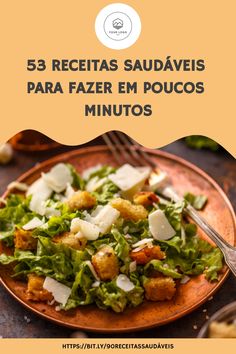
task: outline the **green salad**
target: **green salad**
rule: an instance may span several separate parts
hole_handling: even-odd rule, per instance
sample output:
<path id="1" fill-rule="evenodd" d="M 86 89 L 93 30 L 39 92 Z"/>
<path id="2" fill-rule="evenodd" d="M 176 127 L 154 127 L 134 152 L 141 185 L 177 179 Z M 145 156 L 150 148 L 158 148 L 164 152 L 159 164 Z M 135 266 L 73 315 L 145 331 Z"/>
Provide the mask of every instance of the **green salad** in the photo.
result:
<path id="1" fill-rule="evenodd" d="M 13 182 L 10 187 L 12 191 L 3 202 L 3 206 L 0 210 L 0 241 L 5 251 L 0 254 L 0 263 L 12 268 L 12 276 L 26 282 L 26 293 L 29 301 L 46 302 L 58 310 L 66 310 L 94 303 L 101 309 L 111 309 L 116 312 L 122 312 L 127 307 L 140 305 L 144 301 L 168 301 L 174 297 L 180 286 L 184 286 L 193 276 L 204 274 L 208 282 L 216 281 L 223 266 L 221 251 L 198 236 L 196 225 L 188 221 L 183 214 L 186 203 L 191 203 L 198 209 L 202 209 L 207 201 L 205 197 L 187 193 L 185 200 L 167 202 L 158 196 L 159 192 L 168 185 L 168 176 L 162 172 L 154 174 L 148 167 L 136 168 L 126 164 L 118 168 L 100 165 L 86 169 L 81 176 L 72 165 L 59 163 L 49 171 L 42 173 L 40 178 L 30 186 L 22 183 Z"/>

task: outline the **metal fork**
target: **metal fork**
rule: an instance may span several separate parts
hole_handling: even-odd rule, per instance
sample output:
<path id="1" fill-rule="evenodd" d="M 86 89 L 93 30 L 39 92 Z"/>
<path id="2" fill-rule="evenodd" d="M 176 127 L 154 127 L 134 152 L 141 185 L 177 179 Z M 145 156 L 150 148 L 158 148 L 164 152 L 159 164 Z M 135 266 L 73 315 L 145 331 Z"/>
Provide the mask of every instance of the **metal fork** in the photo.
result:
<path id="1" fill-rule="evenodd" d="M 114 131 L 103 134 L 103 138 L 118 164 L 122 164 L 125 162 L 135 166 L 140 166 L 147 165 L 151 167 L 154 174 L 157 169 L 160 171 L 156 162 L 151 157 L 147 151 L 142 149 L 140 145 L 126 135 L 120 132 L 115 132 Z M 209 224 L 205 218 L 201 215 L 188 203 L 184 211 L 209 237 L 221 250 L 223 254 L 226 263 L 236 277 L 236 248 L 231 245 Z M 169 186 L 161 190 L 161 196 L 166 200 L 172 200 L 175 202 L 183 200 L 183 197 L 179 196 L 178 194 L 170 184 Z"/>

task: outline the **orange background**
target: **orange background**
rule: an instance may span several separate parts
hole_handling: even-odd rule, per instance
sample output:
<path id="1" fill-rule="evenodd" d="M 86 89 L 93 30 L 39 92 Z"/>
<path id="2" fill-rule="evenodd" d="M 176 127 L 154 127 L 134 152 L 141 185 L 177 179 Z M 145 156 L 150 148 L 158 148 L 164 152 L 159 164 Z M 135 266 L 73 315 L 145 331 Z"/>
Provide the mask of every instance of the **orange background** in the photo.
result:
<path id="1" fill-rule="evenodd" d="M 21 130 L 31 128 L 42 132 L 61 143 L 75 145 L 83 143 L 106 131 L 116 129 L 126 132 L 144 145 L 152 148 L 160 147 L 186 135 L 199 134 L 209 136 L 221 144 L 236 157 L 235 120 L 235 9 L 235 0 L 190 2 L 186 0 L 173 1 L 139 0 L 123 1 L 134 7 L 141 17 L 142 31 L 140 38 L 131 48 L 118 51 L 106 48 L 97 39 L 94 29 L 95 18 L 101 9 L 112 2 L 103 0 L 85 1 L 72 0 L 68 2 L 51 0 L 43 0 L 37 3 L 27 0 L 16 2 L 4 2 L 1 7 L 1 105 L 1 118 L 0 141 L 5 141 Z M 26 81 L 60 81 L 64 83 L 71 81 L 110 81 L 115 82 L 120 81 L 205 81 L 205 93 L 201 95 L 173 94 L 143 95 L 141 90 L 139 95 L 68 95 L 27 95 L 26 90 Z M 138 59 L 160 58 L 164 60 L 168 55 L 177 59 L 184 58 L 205 59 L 207 69 L 203 72 L 160 72 L 156 73 L 142 72 L 125 73 L 121 71 L 113 72 L 80 72 L 28 72 L 26 68 L 27 58 L 44 59 L 48 61 L 53 58 L 108 59 L 115 58 L 121 63 L 125 58 Z M 152 104 L 154 114 L 150 117 L 83 117 L 85 103 L 127 103 Z"/>

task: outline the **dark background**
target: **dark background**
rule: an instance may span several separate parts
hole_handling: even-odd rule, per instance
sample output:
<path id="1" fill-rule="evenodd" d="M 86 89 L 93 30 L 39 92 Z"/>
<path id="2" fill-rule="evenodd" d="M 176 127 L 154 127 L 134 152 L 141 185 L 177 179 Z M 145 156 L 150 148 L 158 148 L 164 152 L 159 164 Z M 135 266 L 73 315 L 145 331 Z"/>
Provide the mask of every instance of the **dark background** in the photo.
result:
<path id="1" fill-rule="evenodd" d="M 54 324 L 40 318 L 27 310 L 9 295 L 4 288 L 0 285 L 0 336 L 4 337 L 45 338 L 63 338 L 70 337 L 74 331 Z M 150 330 L 127 334 L 112 335 L 87 333 L 88 337 L 149 337 L 153 338 L 158 337 L 163 338 L 196 337 L 200 328 L 212 314 L 223 306 L 231 302 L 236 300 L 236 280 L 231 273 L 222 287 L 213 298 L 192 313 L 168 325 Z M 216 152 L 205 150 L 195 150 L 188 147 L 182 139 L 161 149 L 178 155 L 195 164 L 204 170 L 220 184 L 228 196 L 235 210 L 236 206 L 236 166 L 235 159 L 222 148 Z M 51 151 L 30 153 L 20 152 L 15 152 L 13 161 L 8 165 L 0 167 L 0 195 L 3 193 L 7 185 L 36 164 L 58 154 L 78 148 L 78 147 L 60 146 Z M 100 137 L 91 142 L 80 146 L 98 145 L 104 143 Z"/>

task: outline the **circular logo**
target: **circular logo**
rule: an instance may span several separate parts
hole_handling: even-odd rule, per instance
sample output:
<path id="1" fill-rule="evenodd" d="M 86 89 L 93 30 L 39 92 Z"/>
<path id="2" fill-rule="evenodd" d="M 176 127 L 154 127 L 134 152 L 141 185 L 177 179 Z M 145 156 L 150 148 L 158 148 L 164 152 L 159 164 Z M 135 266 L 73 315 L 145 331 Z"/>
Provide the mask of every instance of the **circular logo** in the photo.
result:
<path id="1" fill-rule="evenodd" d="M 136 11 L 131 7 L 125 4 L 118 3 L 114 3 L 107 6 L 102 9 L 97 16 L 95 23 L 95 31 L 98 38 L 102 44 L 109 48 L 118 50 L 127 48 L 133 45 L 137 40 L 141 32 L 141 23 L 140 18 Z"/>
<path id="2" fill-rule="evenodd" d="M 104 22 L 104 30 L 106 34 L 110 39 L 118 41 L 121 41 L 127 38 L 132 32 L 132 22 L 129 16 L 124 13 L 120 12 L 114 12 L 107 16 L 107 17 Z"/>

